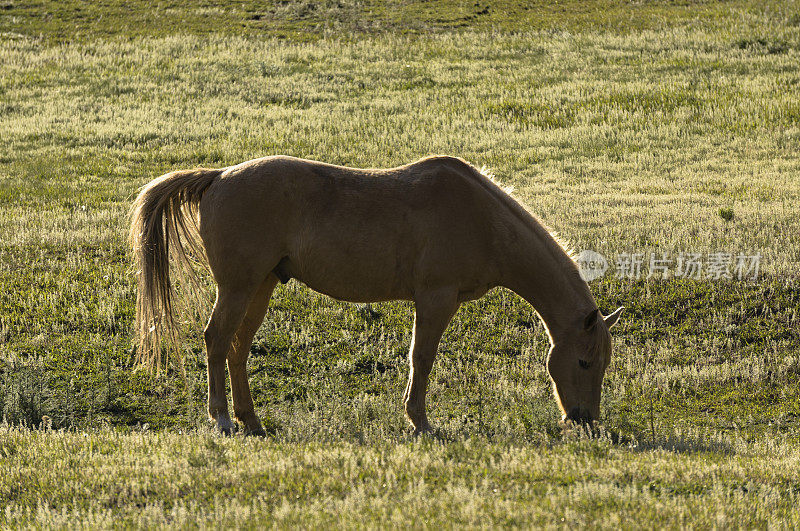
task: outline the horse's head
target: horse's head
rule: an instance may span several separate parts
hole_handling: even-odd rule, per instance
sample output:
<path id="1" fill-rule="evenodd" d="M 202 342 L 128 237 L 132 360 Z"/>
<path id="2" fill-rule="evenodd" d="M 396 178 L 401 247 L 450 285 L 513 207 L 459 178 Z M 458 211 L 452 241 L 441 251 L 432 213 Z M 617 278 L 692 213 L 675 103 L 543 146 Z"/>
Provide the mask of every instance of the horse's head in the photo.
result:
<path id="1" fill-rule="evenodd" d="M 550 349 L 547 361 L 547 369 L 553 383 L 555 397 L 563 415 L 563 419 L 575 422 L 590 422 L 598 420 L 603 376 L 610 361 L 611 351 L 611 339 L 609 330 L 618 320 L 624 308 L 620 308 L 604 318 L 597 308 L 587 315 L 575 333 L 565 338 L 559 338 Z"/>

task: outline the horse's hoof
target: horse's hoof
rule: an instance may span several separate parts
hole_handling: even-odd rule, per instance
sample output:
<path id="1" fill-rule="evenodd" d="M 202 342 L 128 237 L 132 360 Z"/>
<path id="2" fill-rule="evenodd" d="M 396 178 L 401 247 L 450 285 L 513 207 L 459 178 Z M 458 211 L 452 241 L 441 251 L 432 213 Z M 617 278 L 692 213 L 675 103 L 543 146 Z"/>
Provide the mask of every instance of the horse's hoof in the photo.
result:
<path id="1" fill-rule="evenodd" d="M 237 431 L 235 426 L 231 427 L 220 427 L 219 430 L 222 435 L 228 437 L 234 436 L 236 432 Z"/>
<path id="2" fill-rule="evenodd" d="M 421 435 L 431 435 L 435 434 L 433 429 L 430 425 L 426 424 L 424 425 L 414 429 L 413 436 L 417 437 Z"/>
<path id="3" fill-rule="evenodd" d="M 233 436 L 237 431 L 237 426 L 230 420 L 225 418 L 216 420 L 212 418 L 208 418 L 209 422 L 212 426 L 212 430 L 215 429 L 219 433 L 224 436 Z"/>
<path id="4" fill-rule="evenodd" d="M 255 429 L 249 430 L 245 430 L 244 435 L 247 437 L 253 436 L 263 438 L 265 438 L 267 434 L 263 428 L 260 427 Z"/>
<path id="5" fill-rule="evenodd" d="M 225 437 L 234 436 L 237 431 L 237 426 L 232 423 L 226 423 L 224 424 L 216 423 L 216 428 L 219 433 Z"/>

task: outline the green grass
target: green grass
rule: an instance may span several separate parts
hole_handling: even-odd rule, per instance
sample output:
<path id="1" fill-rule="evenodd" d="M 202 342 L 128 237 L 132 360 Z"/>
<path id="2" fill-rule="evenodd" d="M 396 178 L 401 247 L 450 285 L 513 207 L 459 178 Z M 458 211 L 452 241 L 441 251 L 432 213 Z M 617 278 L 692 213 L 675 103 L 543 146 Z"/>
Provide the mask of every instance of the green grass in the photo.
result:
<path id="1" fill-rule="evenodd" d="M 0 526 L 236 524 L 266 522 L 281 526 L 487 525 L 632 527 L 643 521 L 666 527 L 795 526 L 800 405 L 799 179 L 800 111 L 797 101 L 800 12 L 794 2 L 747 5 L 737 2 L 569 2 L 550 5 L 470 2 L 166 3 L 159 5 L 0 2 L 0 417 Z M 132 324 L 135 276 L 125 247 L 126 211 L 138 187 L 167 170 L 197 166 L 223 166 L 275 152 L 363 167 L 395 166 L 432 153 L 457 155 L 491 168 L 522 202 L 579 249 L 592 249 L 612 258 L 622 252 L 763 254 L 759 280 L 620 279 L 610 276 L 590 284 L 603 311 L 628 308 L 614 332 L 614 356 L 605 381 L 602 409 L 607 436 L 594 440 L 562 430 L 543 363 L 548 341 L 533 309 L 505 289 L 462 307 L 443 338 L 429 390 L 430 418 L 441 438 L 413 440 L 401 409 L 413 307 L 399 302 L 360 306 L 336 302 L 293 282 L 279 288 L 251 351 L 250 371 L 257 411 L 272 435 L 267 441 L 217 438 L 204 419 L 205 363 L 199 324 L 186 327 L 186 373 L 156 377 L 132 367 Z"/>
<path id="2" fill-rule="evenodd" d="M 54 42 L 161 37 L 177 34 L 246 36 L 259 39 L 271 37 L 296 41 L 315 40 L 322 38 L 351 39 L 383 33 L 421 34 L 479 30 L 509 32 L 552 31 L 575 32 L 598 30 L 625 33 L 664 28 L 677 24 L 729 25 L 741 23 L 741 15 L 770 18 L 795 24 L 799 23 L 793 5 L 787 14 L 786 3 L 773 0 L 756 4 L 739 0 L 716 2 L 703 0 L 680 2 L 665 0 L 630 2 L 615 0 L 597 0 L 557 2 L 538 0 L 523 2 L 507 0 L 439 0 L 433 3 L 423 0 L 384 1 L 380 0 L 270 0 L 266 1 L 232 0 L 172 0 L 155 4 L 141 0 L 125 2 L 108 1 L 89 4 L 78 1 L 39 0 L 35 2 L 4 0 L 0 5 L 0 31 L 15 35 L 31 36 Z M 769 39 L 745 39 L 737 42 L 743 49 L 752 46 L 783 50 Z"/>

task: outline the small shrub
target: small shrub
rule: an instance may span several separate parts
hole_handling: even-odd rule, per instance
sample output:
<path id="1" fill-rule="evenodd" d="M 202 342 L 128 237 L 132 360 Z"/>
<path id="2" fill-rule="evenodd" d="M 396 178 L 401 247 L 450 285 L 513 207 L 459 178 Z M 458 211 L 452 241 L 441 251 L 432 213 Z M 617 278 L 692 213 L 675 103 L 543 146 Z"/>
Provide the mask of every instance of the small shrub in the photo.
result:
<path id="1" fill-rule="evenodd" d="M 732 221 L 734 217 L 734 212 L 732 208 L 720 208 L 718 213 L 721 218 L 726 221 Z"/>

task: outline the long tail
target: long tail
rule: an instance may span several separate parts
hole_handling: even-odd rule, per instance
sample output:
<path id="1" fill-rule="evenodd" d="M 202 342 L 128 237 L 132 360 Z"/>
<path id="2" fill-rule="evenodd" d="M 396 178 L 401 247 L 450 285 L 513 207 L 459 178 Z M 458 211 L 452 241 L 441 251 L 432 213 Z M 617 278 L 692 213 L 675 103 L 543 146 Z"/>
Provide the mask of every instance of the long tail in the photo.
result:
<path id="1" fill-rule="evenodd" d="M 141 365 L 157 371 L 162 367 L 161 345 L 163 337 L 169 339 L 172 346 L 176 344 L 177 334 L 175 325 L 173 284 L 170 279 L 169 260 L 171 254 L 179 266 L 178 271 L 182 280 L 189 280 L 196 288 L 197 282 L 191 263 L 190 256 L 203 257 L 204 253 L 197 231 L 198 206 L 204 192 L 219 176 L 223 170 L 202 168 L 168 173 L 150 182 L 142 189 L 132 206 L 129 240 L 133 252 L 138 273 L 138 286 L 135 323 L 138 342 L 136 361 Z"/>

